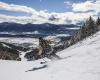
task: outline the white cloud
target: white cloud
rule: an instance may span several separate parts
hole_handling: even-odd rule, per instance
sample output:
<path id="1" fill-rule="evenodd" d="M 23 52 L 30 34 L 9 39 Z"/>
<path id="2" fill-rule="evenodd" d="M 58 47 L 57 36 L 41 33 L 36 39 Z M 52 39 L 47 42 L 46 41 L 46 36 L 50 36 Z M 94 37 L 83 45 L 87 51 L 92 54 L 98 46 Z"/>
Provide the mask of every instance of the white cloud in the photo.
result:
<path id="1" fill-rule="evenodd" d="M 97 15 L 100 11 L 100 0 L 92 1 L 94 0 L 90 1 L 87 1 L 79 3 L 75 3 L 72 5 L 73 9 L 73 11 L 80 11 L 84 12 L 89 11 L 93 11 L 97 13 Z"/>
<path id="2" fill-rule="evenodd" d="M 89 3 L 89 5 L 87 9 L 88 10 L 84 9 L 84 6 L 79 7 L 81 8 L 76 7 L 81 5 L 78 3 L 74 3 L 72 4 L 69 2 L 64 2 L 67 4 L 71 6 L 72 6 L 74 11 L 79 11 L 83 8 L 84 11 L 80 13 L 81 12 L 68 12 L 60 13 L 52 12 L 50 13 L 46 10 L 37 11 L 34 9 L 30 7 L 18 5 L 3 3 L 5 2 L 0 2 L 0 9 L 7 10 L 5 11 L 19 12 L 28 13 L 32 15 L 30 16 L 12 16 L 8 15 L 0 14 L 0 22 L 15 22 L 24 24 L 28 23 L 37 24 L 46 23 L 61 24 L 69 24 L 73 23 L 74 24 L 80 21 L 82 21 L 86 19 L 90 16 L 92 16 L 96 17 L 97 14 L 96 13 L 92 11 L 93 12 L 83 12 L 89 10 L 91 10 L 89 9 L 93 6 L 91 5 L 94 4 L 93 1 L 87 1 L 85 2 L 80 4 L 82 5 Z M 99 7 L 96 5 L 100 3 L 100 2 L 99 0 L 95 2 L 96 6 Z M 97 11 L 99 11 L 100 7 L 98 10 L 96 8 L 96 12 Z M 91 2 L 92 4 L 90 4 Z M 75 5 L 75 9 L 74 7 Z"/>
<path id="3" fill-rule="evenodd" d="M 68 1 L 64 1 L 64 4 L 68 5 L 66 6 L 71 6 L 72 4 L 72 3 Z"/>
<path id="4" fill-rule="evenodd" d="M 0 9 L 8 11 L 19 12 L 27 13 L 34 14 L 32 13 L 36 14 L 38 13 L 34 10 L 34 9 L 30 7 L 17 5 L 13 4 L 9 4 L 2 2 L 0 2 Z"/>
<path id="5" fill-rule="evenodd" d="M 80 21 L 87 19 L 90 15 L 92 16 L 95 14 L 93 12 L 85 13 L 75 13 L 71 12 L 59 13 L 52 13 L 42 12 L 43 11 L 39 12 L 39 13 L 38 17 L 37 15 L 33 15 L 29 17 L 25 16 L 12 16 L 2 15 L 1 13 L 0 17 L 0 21 L 2 22 L 6 21 L 7 22 L 14 22 L 26 24 L 27 23 L 37 24 L 46 23 L 62 24 L 69 24 L 73 23 L 74 24 Z"/>

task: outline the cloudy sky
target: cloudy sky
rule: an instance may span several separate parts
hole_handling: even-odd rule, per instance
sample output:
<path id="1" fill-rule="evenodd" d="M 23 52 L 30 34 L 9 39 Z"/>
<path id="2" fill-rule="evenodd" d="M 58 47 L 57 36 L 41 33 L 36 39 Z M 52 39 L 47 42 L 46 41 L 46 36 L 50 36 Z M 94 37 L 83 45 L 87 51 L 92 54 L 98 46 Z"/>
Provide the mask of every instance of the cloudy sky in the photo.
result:
<path id="1" fill-rule="evenodd" d="M 0 0 L 0 22 L 10 22 L 27 23 L 37 23 L 35 24 L 40 23 L 38 24 L 42 23 L 46 23 L 63 24 L 72 24 L 72 23 L 74 24 L 82 21 L 86 19 L 90 16 L 93 16 L 95 20 L 95 18 L 99 17 L 97 16 L 100 16 L 100 0 Z"/>

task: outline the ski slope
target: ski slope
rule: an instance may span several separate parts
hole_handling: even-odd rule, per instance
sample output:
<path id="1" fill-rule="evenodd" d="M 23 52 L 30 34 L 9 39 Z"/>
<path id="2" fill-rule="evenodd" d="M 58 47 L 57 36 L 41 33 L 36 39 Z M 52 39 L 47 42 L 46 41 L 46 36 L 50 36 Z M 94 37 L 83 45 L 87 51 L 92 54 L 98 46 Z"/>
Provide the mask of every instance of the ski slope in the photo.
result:
<path id="1" fill-rule="evenodd" d="M 57 54 L 63 58 L 61 60 L 57 60 L 49 61 L 46 59 L 48 62 L 48 63 L 42 64 L 39 63 L 44 60 L 42 60 L 42 59 L 34 61 L 23 61 L 19 62 L 15 61 L 7 61 L 1 60 L 0 63 L 0 80 L 100 80 L 100 32 L 99 32 L 92 36 L 91 36 L 84 40 L 70 47 L 69 48 L 62 51 L 58 53 Z M 33 71 L 29 71 L 27 70 L 32 70 L 34 68 L 38 68 L 43 66 L 46 65 L 48 66 L 45 68 Z M 26 72 L 27 71 L 29 72 Z"/>

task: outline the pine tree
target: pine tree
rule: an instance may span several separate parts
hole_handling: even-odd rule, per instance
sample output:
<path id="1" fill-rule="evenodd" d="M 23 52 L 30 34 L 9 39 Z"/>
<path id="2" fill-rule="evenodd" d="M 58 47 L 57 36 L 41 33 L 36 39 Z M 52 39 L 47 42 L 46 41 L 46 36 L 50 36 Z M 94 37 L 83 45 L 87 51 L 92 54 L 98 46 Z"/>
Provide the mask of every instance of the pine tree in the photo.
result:
<path id="1" fill-rule="evenodd" d="M 98 19 L 96 21 L 96 25 L 97 31 L 100 30 L 100 18 L 98 16 Z"/>
<path id="2" fill-rule="evenodd" d="M 98 16 L 98 19 L 96 21 L 96 25 L 99 26 L 100 24 L 100 18 Z"/>
<path id="3" fill-rule="evenodd" d="M 90 16 L 88 20 L 86 21 L 86 25 L 87 29 L 85 30 L 87 30 L 87 34 L 88 36 L 96 32 L 96 29 L 95 22 L 91 16 Z"/>

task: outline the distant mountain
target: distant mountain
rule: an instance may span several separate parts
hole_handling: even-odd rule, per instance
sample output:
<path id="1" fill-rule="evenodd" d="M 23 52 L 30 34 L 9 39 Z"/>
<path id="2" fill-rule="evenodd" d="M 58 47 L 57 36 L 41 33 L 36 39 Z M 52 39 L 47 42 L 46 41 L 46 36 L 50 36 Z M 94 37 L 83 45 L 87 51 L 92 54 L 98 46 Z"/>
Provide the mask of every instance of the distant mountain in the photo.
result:
<path id="1" fill-rule="evenodd" d="M 68 34 L 72 35 L 74 32 L 78 30 L 79 29 L 75 29 L 80 27 L 79 26 L 71 24 L 69 25 L 59 25 L 46 23 L 42 24 L 33 24 L 27 23 L 29 24 L 23 24 L 13 23 L 3 22 L 5 23 L 0 23 L 0 36 L 16 36 L 14 35 L 23 37 L 28 36 L 46 36 L 51 35 L 64 34 Z"/>

